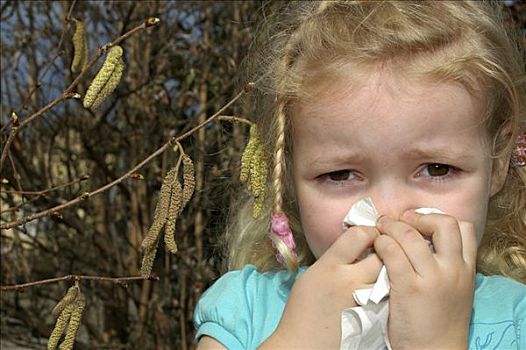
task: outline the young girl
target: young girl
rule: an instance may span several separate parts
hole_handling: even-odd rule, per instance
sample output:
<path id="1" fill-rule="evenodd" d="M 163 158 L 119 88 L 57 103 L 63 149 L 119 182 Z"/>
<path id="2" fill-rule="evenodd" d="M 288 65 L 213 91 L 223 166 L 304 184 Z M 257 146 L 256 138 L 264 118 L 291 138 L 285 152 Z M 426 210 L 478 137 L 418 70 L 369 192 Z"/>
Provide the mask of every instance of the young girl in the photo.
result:
<path id="1" fill-rule="evenodd" d="M 273 164 L 266 194 L 269 199 L 260 218 L 251 218 L 252 202 L 246 203 L 229 232 L 231 271 L 218 280 L 203 296 L 194 314 L 199 349 L 336 349 L 340 347 L 342 310 L 356 306 L 352 296 L 354 290 L 371 286 L 384 264 L 390 280 L 388 335 L 392 349 L 526 349 L 526 280 L 526 158 L 525 151 L 526 109 L 525 76 L 520 39 L 507 30 L 500 4 L 477 1 L 326 1 L 287 3 L 288 21 L 273 25 L 279 32 L 271 38 L 275 61 L 258 63 L 262 70 L 258 84 L 262 93 L 257 124 Z M 342 220 L 353 203 L 370 196 L 381 215 L 375 227 L 353 226 L 342 233 Z M 413 209 L 421 207 L 439 208 L 444 214 L 418 215 Z M 370 247 L 374 253 L 359 259 Z M 435 250 L 429 249 L 426 239 L 431 239 Z"/>

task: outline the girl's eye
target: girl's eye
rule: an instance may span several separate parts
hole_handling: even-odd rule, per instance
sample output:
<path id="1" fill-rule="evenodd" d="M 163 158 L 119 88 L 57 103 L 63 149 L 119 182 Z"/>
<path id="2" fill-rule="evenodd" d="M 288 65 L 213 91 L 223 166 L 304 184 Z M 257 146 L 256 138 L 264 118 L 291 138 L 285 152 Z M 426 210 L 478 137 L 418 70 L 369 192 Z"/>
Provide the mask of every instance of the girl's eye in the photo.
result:
<path id="1" fill-rule="evenodd" d="M 332 172 L 326 175 L 331 180 L 337 182 L 339 182 L 349 180 L 352 175 L 352 172 L 349 170 L 342 170 L 338 171 Z"/>
<path id="2" fill-rule="evenodd" d="M 453 169 L 453 167 L 449 166 L 449 165 L 437 163 L 432 163 L 434 164 L 428 164 L 428 165 L 424 167 L 423 171 L 420 173 L 424 173 L 421 175 L 432 177 L 444 177 L 450 174 Z"/>

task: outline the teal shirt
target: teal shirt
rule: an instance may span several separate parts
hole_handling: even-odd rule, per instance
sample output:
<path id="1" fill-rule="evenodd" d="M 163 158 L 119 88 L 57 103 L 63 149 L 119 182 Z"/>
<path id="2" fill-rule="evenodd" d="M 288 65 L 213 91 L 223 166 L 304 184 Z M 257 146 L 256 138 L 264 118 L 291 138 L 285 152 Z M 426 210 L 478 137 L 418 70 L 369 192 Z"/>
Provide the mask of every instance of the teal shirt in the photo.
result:
<path id="1" fill-rule="evenodd" d="M 306 268 L 301 268 L 297 275 L 284 271 L 259 273 L 253 265 L 247 265 L 243 269 L 227 273 L 212 285 L 202 296 L 194 312 L 194 324 L 197 330 L 196 340 L 203 334 L 214 338 L 230 350 L 241 349 L 255 349 L 274 332 L 279 322 L 293 284 Z M 505 350 L 522 349 L 526 350 L 526 285 L 501 276 L 485 276 L 477 273 L 475 295 L 470 326 L 469 349 L 479 350 L 500 349 Z"/>

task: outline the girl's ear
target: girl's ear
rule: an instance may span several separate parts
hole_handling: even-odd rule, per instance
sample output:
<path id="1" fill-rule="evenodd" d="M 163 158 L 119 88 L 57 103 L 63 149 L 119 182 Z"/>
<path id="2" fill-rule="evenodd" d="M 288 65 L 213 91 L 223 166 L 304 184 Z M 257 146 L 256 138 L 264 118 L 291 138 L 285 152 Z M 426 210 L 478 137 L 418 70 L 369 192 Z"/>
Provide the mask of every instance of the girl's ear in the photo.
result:
<path id="1" fill-rule="evenodd" d="M 511 154 L 505 154 L 494 159 L 492 167 L 492 172 L 490 194 L 492 198 L 495 195 L 500 192 L 504 185 L 505 184 L 509 169 Z"/>

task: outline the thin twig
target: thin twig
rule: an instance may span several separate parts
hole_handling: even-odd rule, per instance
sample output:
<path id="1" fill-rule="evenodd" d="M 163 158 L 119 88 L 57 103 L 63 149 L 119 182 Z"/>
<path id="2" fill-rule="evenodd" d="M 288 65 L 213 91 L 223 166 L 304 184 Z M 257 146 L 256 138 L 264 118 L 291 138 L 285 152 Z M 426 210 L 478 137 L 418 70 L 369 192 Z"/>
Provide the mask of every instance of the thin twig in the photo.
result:
<path id="1" fill-rule="evenodd" d="M 17 126 L 12 127 L 7 140 L 3 148 L 0 158 L 0 172 L 1 172 L 4 161 L 7 155 L 9 149 L 16 135 L 20 130 L 22 128 L 38 117 L 52 108 L 59 103 L 66 99 L 73 98 L 75 94 L 73 93 L 64 93 L 61 97 L 57 98 L 52 101 L 47 105 L 23 121 Z"/>
<path id="2" fill-rule="evenodd" d="M 77 275 L 68 275 L 65 276 L 43 280 L 25 283 L 21 284 L 0 286 L 0 290 L 5 291 L 14 291 L 26 288 L 45 284 L 54 283 L 61 281 L 68 280 L 76 281 L 85 280 L 106 281 L 126 286 L 128 281 L 147 280 L 159 280 L 159 277 L 155 275 L 151 275 L 147 277 L 140 276 L 124 277 L 103 277 L 99 276 Z"/>
<path id="3" fill-rule="evenodd" d="M 47 66 L 46 66 L 42 75 L 37 81 L 28 94 L 22 104 L 15 112 L 18 115 L 20 115 L 22 110 L 26 107 L 27 103 L 31 100 L 31 98 L 37 89 L 41 87 L 41 83 L 45 77 L 45 76 L 58 57 L 59 57 L 65 52 L 61 50 L 60 50 L 55 53 L 55 54 L 52 59 L 48 62 Z"/>
<path id="4" fill-rule="evenodd" d="M 12 128 L 7 141 L 4 145 L 0 158 L 0 172 L 1 172 L 6 155 L 17 133 L 35 119 L 39 117 L 57 104 L 66 99 L 72 98 L 77 94 L 73 91 L 81 80 L 101 56 L 108 50 L 137 32 L 157 23 L 149 18 L 137 27 L 133 28 L 129 31 L 108 44 L 101 47 L 70 85 L 65 89 L 64 93 L 56 98 L 47 105 L 33 114 L 29 117 L 20 122 L 18 126 Z"/>
<path id="5" fill-rule="evenodd" d="M 233 121 L 248 124 L 250 127 L 253 123 L 248 120 L 244 118 L 233 116 L 218 116 L 218 120 L 225 121 Z"/>
<path id="6" fill-rule="evenodd" d="M 29 199 L 26 201 L 18 205 L 19 206 L 10 207 L 6 209 L 1 210 L 0 212 L 2 215 L 10 212 L 14 212 L 19 211 L 22 207 L 30 204 L 38 200 L 41 197 L 37 196 L 39 197 L 36 197 Z"/>
<path id="7" fill-rule="evenodd" d="M 214 114 L 198 125 L 178 137 L 173 137 L 142 161 L 123 175 L 115 180 L 92 192 L 86 192 L 74 199 L 62 204 L 46 210 L 33 214 L 27 216 L 0 226 L 0 229 L 8 229 L 60 211 L 66 208 L 79 203 L 106 191 L 112 187 L 122 182 L 140 169 L 145 165 L 167 150 L 171 146 L 191 135 L 218 117 L 229 107 L 246 93 L 252 84 L 248 84 L 247 87 L 240 92 L 222 107 Z"/>
<path id="8" fill-rule="evenodd" d="M 44 190 L 36 191 L 26 191 L 10 190 L 6 190 L 0 192 L 10 193 L 13 193 L 23 195 L 42 195 L 62 188 L 67 187 L 86 180 L 90 178 L 86 174 L 85 176 L 81 176 L 80 178 L 73 180 L 67 183 L 55 186 Z"/>
<path id="9" fill-rule="evenodd" d="M 15 111 L 18 116 L 21 112 L 26 106 L 37 89 L 40 88 L 42 82 L 47 74 L 49 70 L 56 60 L 60 56 L 65 52 L 61 48 L 63 43 L 66 31 L 66 24 L 63 29 L 57 46 L 56 51 L 52 59 L 48 63 L 45 68 L 41 76 L 35 83 L 35 84 L 26 97 L 23 102 Z M 64 19 L 65 23 L 69 22 L 75 5 L 77 0 L 73 0 L 67 15 Z M 7 124 L 3 126 L 1 131 L 3 132 L 3 130 L 11 125 L 12 121 L 10 120 Z"/>
<path id="10" fill-rule="evenodd" d="M 8 212 L 18 211 L 23 206 L 33 202 L 37 200 L 42 196 L 50 192 L 56 191 L 56 190 L 64 188 L 89 179 L 89 175 L 84 175 L 79 178 L 71 181 L 67 183 L 55 186 L 44 190 L 36 191 L 12 190 L 4 190 L 0 192 L 17 194 L 22 195 L 30 195 L 37 196 L 25 202 L 22 203 L 17 206 L 8 208 L 0 211 L 1 214 Z M 53 214 L 57 214 L 57 212 Z"/>

